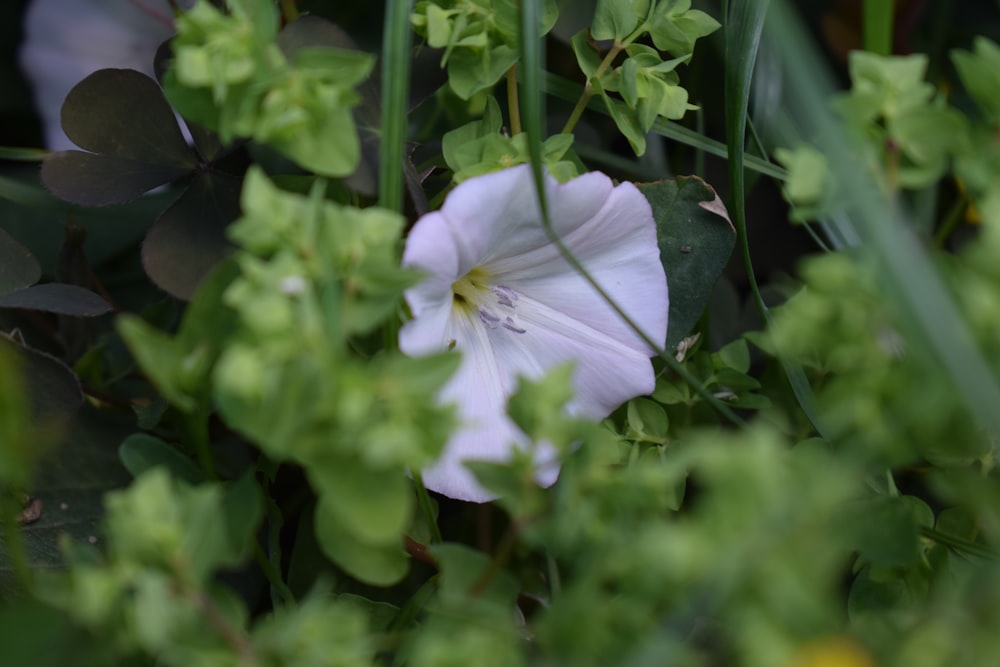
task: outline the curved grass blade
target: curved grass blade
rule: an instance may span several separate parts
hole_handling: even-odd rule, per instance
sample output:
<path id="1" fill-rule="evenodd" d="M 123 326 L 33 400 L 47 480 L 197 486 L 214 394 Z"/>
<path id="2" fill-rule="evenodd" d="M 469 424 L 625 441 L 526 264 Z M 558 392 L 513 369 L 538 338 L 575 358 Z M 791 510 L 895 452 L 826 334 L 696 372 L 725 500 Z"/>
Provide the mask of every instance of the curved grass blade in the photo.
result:
<path id="1" fill-rule="evenodd" d="M 410 72 L 410 56 L 412 37 L 409 20 L 413 0 L 391 0 L 387 3 L 383 37 L 382 64 L 382 115 L 379 170 L 379 206 L 398 212 L 402 211 L 404 179 L 402 166 L 407 135 L 407 118 Z"/>
<path id="2" fill-rule="evenodd" d="M 676 122 L 658 119 L 651 128 L 652 132 L 717 157 L 728 158 L 728 153 L 726 145 L 703 135 Z M 543 90 L 559 99 L 575 103 L 582 94 L 583 86 L 551 73 L 544 73 L 542 78 Z M 782 167 L 752 155 L 746 156 L 745 167 L 765 175 L 784 181 L 788 175 Z M 600 100 L 591 99 L 588 105 L 588 109 L 604 115 L 610 114 Z"/>
<path id="3" fill-rule="evenodd" d="M 876 278 L 880 290 L 899 308 L 901 333 L 913 343 L 912 354 L 923 355 L 937 361 L 965 402 L 974 418 L 993 433 L 1000 433 L 1000 386 L 981 350 L 977 345 L 925 247 L 915 235 L 904 211 L 885 197 L 872 177 L 858 167 L 850 132 L 833 114 L 828 104 L 834 90 L 829 73 L 787 0 L 777 0 L 768 25 L 769 44 L 782 62 L 788 98 L 784 103 L 825 156 L 839 183 L 852 194 L 845 214 L 831 220 L 843 238 L 858 238 L 860 242 L 856 252 L 877 267 Z"/>

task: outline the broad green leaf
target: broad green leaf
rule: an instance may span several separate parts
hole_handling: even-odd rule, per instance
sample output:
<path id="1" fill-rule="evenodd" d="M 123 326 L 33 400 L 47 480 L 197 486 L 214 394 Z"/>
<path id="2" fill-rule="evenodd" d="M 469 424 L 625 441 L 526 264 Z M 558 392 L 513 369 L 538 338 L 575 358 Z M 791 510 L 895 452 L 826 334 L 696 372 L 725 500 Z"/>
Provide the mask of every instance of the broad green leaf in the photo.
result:
<path id="1" fill-rule="evenodd" d="M 650 202 L 657 225 L 661 257 L 666 272 L 670 298 L 670 308 L 666 348 L 673 349 L 689 332 L 701 316 L 710 298 L 714 285 L 727 263 L 735 244 L 736 236 L 724 207 L 713 189 L 698 177 L 688 177 L 675 180 L 640 185 L 639 189 Z"/>
<path id="2" fill-rule="evenodd" d="M 990 122 L 995 123 L 1000 119 L 1000 47 L 987 37 L 980 36 L 975 38 L 972 52 L 957 50 L 951 51 L 951 58 L 964 87 L 980 108 Z"/>
<path id="3" fill-rule="evenodd" d="M 331 511 L 329 504 L 338 502 L 337 498 L 328 495 L 321 499 L 316 511 L 315 520 L 315 529 L 318 542 L 326 555 L 351 575 L 363 582 L 378 586 L 389 586 L 396 583 L 405 575 L 409 568 L 409 559 L 402 547 L 402 537 L 398 544 L 371 545 L 364 543 L 338 522 L 336 513 Z"/>
<path id="4" fill-rule="evenodd" d="M 182 480 L 192 484 L 197 484 L 205 480 L 205 474 L 194 463 L 190 457 L 180 452 L 176 446 L 172 445 L 157 437 L 143 433 L 132 433 L 119 445 L 118 454 L 122 463 L 133 477 L 138 477 L 148 470 L 161 466 L 166 468 L 174 479 Z"/>
<path id="5" fill-rule="evenodd" d="M 413 496 L 409 480 L 398 470 L 377 471 L 364 466 L 360 460 L 330 460 L 317 461 L 309 470 L 310 479 L 321 498 L 320 504 L 322 513 L 331 520 L 335 521 L 356 540 L 373 545 L 398 544 L 412 516 Z"/>
<path id="6" fill-rule="evenodd" d="M 635 28 L 638 22 L 638 17 L 630 1 L 623 2 L 618 0 L 598 0 L 595 13 L 591 32 L 594 39 L 601 40 L 621 40 L 628 36 Z"/>

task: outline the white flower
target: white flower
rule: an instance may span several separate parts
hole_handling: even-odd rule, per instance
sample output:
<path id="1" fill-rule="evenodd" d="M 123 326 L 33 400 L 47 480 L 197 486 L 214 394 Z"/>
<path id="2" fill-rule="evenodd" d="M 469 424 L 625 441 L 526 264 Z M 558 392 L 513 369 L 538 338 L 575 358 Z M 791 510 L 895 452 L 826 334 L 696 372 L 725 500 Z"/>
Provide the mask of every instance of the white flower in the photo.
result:
<path id="1" fill-rule="evenodd" d="M 531 444 L 506 414 L 506 403 L 521 375 L 534 380 L 559 363 L 574 361 L 574 396 L 567 408 L 572 415 L 600 420 L 629 398 L 648 393 L 655 387 L 649 347 L 563 258 L 542 227 L 530 167 L 524 165 L 467 180 L 451 191 L 442 208 L 419 219 L 407 239 L 403 264 L 427 273 L 426 278 L 405 294 L 414 318 L 400 330 L 400 348 L 406 354 L 418 356 L 455 348 L 463 355 L 459 369 L 437 397 L 441 402 L 457 404 L 461 422 L 438 462 L 422 473 L 426 487 L 453 498 L 481 502 L 492 499 L 462 463 L 471 460 L 504 461 L 513 449 Z M 547 175 L 546 193 L 553 229 L 595 280 L 651 340 L 661 345 L 667 335 L 668 293 L 650 207 L 644 196 L 629 182 L 614 186 L 608 176 L 594 171 L 561 185 Z M 558 475 L 554 452 L 543 444 L 535 452 L 539 483 L 550 486 Z"/>
<path id="2" fill-rule="evenodd" d="M 20 52 L 21 66 L 32 85 L 36 107 L 42 118 L 47 148 L 54 150 L 77 148 L 62 132 L 60 117 L 62 104 L 71 88 L 95 71 L 105 68 L 131 68 L 153 76 L 153 60 L 158 46 L 174 34 L 172 9 L 168 0 L 32 0 L 25 17 L 24 28 L 25 39 Z M 183 1 L 182 6 L 193 4 Z"/>

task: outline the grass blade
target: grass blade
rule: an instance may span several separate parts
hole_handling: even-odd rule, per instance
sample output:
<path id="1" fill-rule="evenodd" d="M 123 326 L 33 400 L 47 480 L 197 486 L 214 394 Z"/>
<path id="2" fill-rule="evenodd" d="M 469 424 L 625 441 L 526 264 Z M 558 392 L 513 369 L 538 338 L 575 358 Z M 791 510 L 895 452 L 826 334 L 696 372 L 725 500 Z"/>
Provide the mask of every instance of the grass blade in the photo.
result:
<path id="1" fill-rule="evenodd" d="M 402 211 L 404 180 L 402 165 L 405 158 L 405 147 L 407 136 L 407 118 L 411 55 L 412 33 L 410 26 L 410 15 L 413 0 L 391 0 L 387 3 L 382 46 L 382 108 L 379 177 L 379 206 L 398 212 Z"/>
<path id="2" fill-rule="evenodd" d="M 1000 433 L 1000 385 L 975 341 L 925 247 L 914 233 L 904 211 L 884 197 L 873 177 L 857 167 L 857 152 L 850 150 L 853 143 L 850 133 L 832 113 L 828 103 L 834 90 L 829 74 L 787 0 L 777 0 L 768 29 L 769 44 L 783 63 L 788 98 L 785 104 L 827 158 L 832 171 L 845 192 L 851 193 L 846 214 L 830 219 L 844 238 L 857 238 L 861 242 L 856 251 L 878 268 L 876 276 L 879 290 L 899 308 L 901 333 L 911 343 L 910 354 L 925 356 L 939 363 L 956 391 L 960 393 L 974 418 L 993 433 Z"/>

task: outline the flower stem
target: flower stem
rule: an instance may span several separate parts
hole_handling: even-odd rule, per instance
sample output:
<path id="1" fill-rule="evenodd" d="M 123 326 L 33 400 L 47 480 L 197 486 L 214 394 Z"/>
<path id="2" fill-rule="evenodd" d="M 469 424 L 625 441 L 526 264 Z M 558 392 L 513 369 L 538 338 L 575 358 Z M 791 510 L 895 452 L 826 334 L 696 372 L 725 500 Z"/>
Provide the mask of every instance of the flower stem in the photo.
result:
<path id="1" fill-rule="evenodd" d="M 588 78 L 583 91 L 567 122 L 562 131 L 564 135 L 572 132 L 583 113 L 593 94 L 593 89 L 591 83 L 592 80 L 599 79 L 613 62 L 618 55 L 625 47 L 625 42 L 616 42 L 608 52 L 592 76 Z"/>
<path id="2" fill-rule="evenodd" d="M 599 80 L 621 52 L 634 42 L 637 38 L 648 30 L 647 22 L 643 22 L 630 34 L 622 41 L 616 41 L 607 53 L 592 76 L 588 78 L 582 94 L 562 131 L 564 135 L 572 132 L 587 106 L 593 94 L 591 81 L 595 79 Z"/>
<path id="3" fill-rule="evenodd" d="M 293 593 L 282 579 L 280 573 L 264 552 L 260 544 L 254 541 L 254 556 L 255 560 L 271 586 L 280 596 L 285 605 L 291 607 L 295 605 L 296 601 Z"/>
<path id="4" fill-rule="evenodd" d="M 519 104 L 517 77 L 517 62 L 507 70 L 507 89 L 508 109 L 510 117 L 511 129 L 512 135 L 516 135 L 522 132 Z"/>
<path id="5" fill-rule="evenodd" d="M 431 540 L 433 544 L 439 544 L 444 542 L 434 513 L 429 494 L 422 480 L 422 477 L 419 472 L 415 472 L 413 476 L 420 508 L 431 534 Z"/>
<path id="6" fill-rule="evenodd" d="M 298 18 L 299 18 L 299 12 L 297 6 L 296 0 L 280 0 L 281 13 L 285 23 L 290 23 Z"/>

